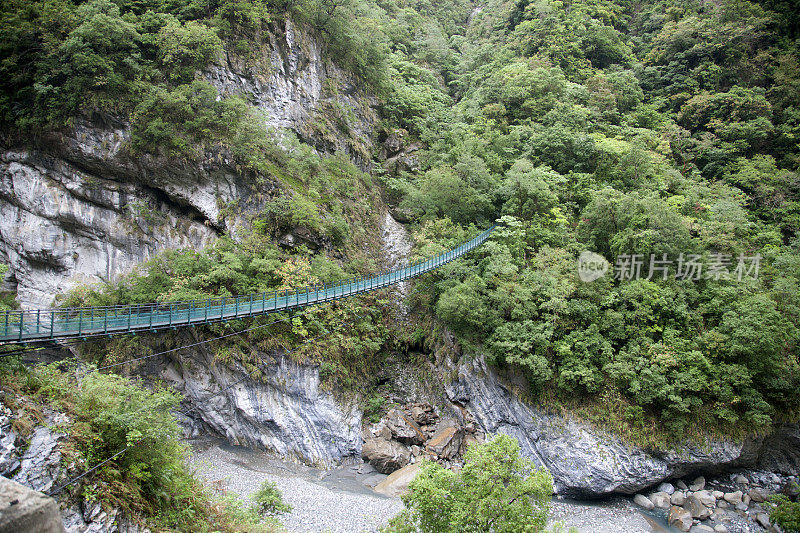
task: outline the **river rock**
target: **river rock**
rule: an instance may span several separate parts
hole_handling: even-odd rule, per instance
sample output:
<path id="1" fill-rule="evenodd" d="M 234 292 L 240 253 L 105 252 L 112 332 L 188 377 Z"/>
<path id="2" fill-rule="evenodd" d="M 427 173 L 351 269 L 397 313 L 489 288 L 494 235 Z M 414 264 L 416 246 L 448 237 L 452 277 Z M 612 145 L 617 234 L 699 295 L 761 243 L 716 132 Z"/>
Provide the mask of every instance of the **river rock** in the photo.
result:
<path id="1" fill-rule="evenodd" d="M 714 528 L 714 532 L 717 533 L 728 533 L 728 528 L 723 524 L 717 524 Z"/>
<path id="2" fill-rule="evenodd" d="M 407 493 L 409 485 L 419 472 L 420 466 L 419 462 L 414 464 L 410 464 L 392 473 L 383 481 L 374 487 L 375 491 L 390 497 L 396 497 L 401 496 Z"/>
<path id="3" fill-rule="evenodd" d="M 741 491 L 735 491 L 733 492 L 725 493 L 723 496 L 724 501 L 735 505 L 742 502 L 742 497 L 743 495 Z"/>
<path id="4" fill-rule="evenodd" d="M 668 521 L 669 525 L 678 529 L 681 531 L 688 532 L 693 524 L 693 519 L 691 513 L 682 507 L 676 506 L 671 506 L 668 516 Z"/>
<path id="5" fill-rule="evenodd" d="M 690 533 L 714 533 L 714 532 L 713 528 L 707 525 L 703 524 L 699 524 L 694 526 L 690 529 Z"/>
<path id="6" fill-rule="evenodd" d="M 716 499 L 714 495 L 711 491 L 705 490 L 701 490 L 694 493 L 694 497 L 698 499 L 703 505 L 712 509 L 716 506 Z"/>
<path id="7" fill-rule="evenodd" d="M 748 505 L 743 502 L 735 505 L 735 510 L 741 513 L 745 513 L 748 509 Z"/>
<path id="8" fill-rule="evenodd" d="M 706 482 L 704 477 L 700 476 L 695 479 L 689 487 L 689 490 L 695 492 L 693 491 L 698 491 L 704 489 L 705 485 Z"/>
<path id="9" fill-rule="evenodd" d="M 754 488 L 748 491 L 748 493 L 751 501 L 755 502 L 760 503 L 765 501 L 768 495 L 767 491 L 763 489 L 759 488 Z"/>
<path id="10" fill-rule="evenodd" d="M 714 498 L 718 500 L 723 498 L 724 494 L 722 491 L 720 491 L 714 490 L 716 491 L 712 491 Z"/>
<path id="11" fill-rule="evenodd" d="M 701 500 L 696 494 L 692 494 L 687 497 L 685 508 L 690 512 L 692 517 L 702 520 L 709 517 L 712 512 Z"/>
<path id="12" fill-rule="evenodd" d="M 671 499 L 671 504 L 673 505 L 680 506 L 684 504 L 685 502 L 686 497 L 684 492 L 682 491 L 677 491 L 672 494 Z"/>
<path id="13" fill-rule="evenodd" d="M 688 490 L 688 486 L 686 484 L 683 480 L 678 480 L 676 484 L 676 487 L 681 490 L 685 490 L 684 491 Z"/>
<path id="14" fill-rule="evenodd" d="M 756 515 L 756 520 L 760 525 L 766 529 L 769 529 L 771 524 L 770 525 L 769 515 L 765 513 L 760 513 Z"/>
<path id="15" fill-rule="evenodd" d="M 658 492 L 663 492 L 669 495 L 671 495 L 675 492 L 675 488 L 672 484 L 665 482 L 659 485 L 657 489 Z"/>
<path id="16" fill-rule="evenodd" d="M 650 495 L 649 498 L 650 500 L 656 508 L 668 509 L 671 504 L 670 495 L 665 492 L 657 492 Z"/>
<path id="17" fill-rule="evenodd" d="M 653 510 L 654 506 L 653 502 L 647 497 L 641 494 L 637 494 L 633 500 L 636 504 L 643 508 L 649 510 Z"/>
<path id="18" fill-rule="evenodd" d="M 740 474 L 735 477 L 735 482 L 739 484 L 749 484 L 749 482 L 748 478 L 743 475 Z"/>
<path id="19" fill-rule="evenodd" d="M 408 447 L 396 441 L 389 441 L 379 438 L 371 438 L 364 443 L 362 449 L 362 457 L 380 472 L 385 474 L 389 474 L 409 464 L 411 456 L 410 451 Z"/>

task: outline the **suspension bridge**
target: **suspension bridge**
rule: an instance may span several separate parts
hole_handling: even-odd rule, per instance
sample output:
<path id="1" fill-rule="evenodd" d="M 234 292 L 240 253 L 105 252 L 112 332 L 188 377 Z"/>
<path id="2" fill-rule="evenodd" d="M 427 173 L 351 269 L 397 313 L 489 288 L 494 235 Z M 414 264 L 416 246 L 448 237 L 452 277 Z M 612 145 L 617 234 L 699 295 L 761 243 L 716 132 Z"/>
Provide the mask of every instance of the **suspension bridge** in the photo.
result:
<path id="1" fill-rule="evenodd" d="M 238 319 L 297 309 L 353 296 L 387 287 L 432 271 L 462 256 L 483 244 L 497 226 L 493 226 L 474 238 L 452 249 L 425 260 L 369 277 L 356 277 L 333 284 L 292 290 L 276 291 L 231 297 L 224 297 L 201 300 L 166 302 L 117 306 L 106 306 L 28 310 L 11 310 L 0 313 L 0 344 L 35 342 L 51 339 L 79 338 L 191 326 Z"/>

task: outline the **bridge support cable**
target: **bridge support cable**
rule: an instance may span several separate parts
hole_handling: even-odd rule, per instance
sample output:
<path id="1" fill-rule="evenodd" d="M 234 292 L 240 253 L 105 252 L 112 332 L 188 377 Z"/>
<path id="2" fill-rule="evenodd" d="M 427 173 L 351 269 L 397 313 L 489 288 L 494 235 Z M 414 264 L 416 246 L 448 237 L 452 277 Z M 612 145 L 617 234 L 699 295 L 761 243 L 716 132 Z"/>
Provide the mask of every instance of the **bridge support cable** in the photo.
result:
<path id="1" fill-rule="evenodd" d="M 127 451 L 139 445 L 149 437 L 145 436 L 123 448 L 106 459 L 48 492 L 47 495 L 53 497 L 59 494 L 66 488 L 84 478 L 125 453 Z M 240 365 L 240 367 L 246 375 L 216 392 L 204 398 L 204 401 L 217 396 L 240 384 L 248 379 L 252 379 L 252 373 L 256 370 L 264 370 L 263 361 L 254 370 L 249 371 Z M 321 339 L 335 332 L 345 328 L 344 323 L 340 327 L 331 329 L 319 335 L 304 341 L 299 345 L 293 349 L 282 353 L 282 357 L 298 351 L 308 344 Z M 196 405 L 195 406 L 174 414 L 177 416 L 186 416 L 200 407 Z M 355 318 L 361 318 L 360 314 Z"/>

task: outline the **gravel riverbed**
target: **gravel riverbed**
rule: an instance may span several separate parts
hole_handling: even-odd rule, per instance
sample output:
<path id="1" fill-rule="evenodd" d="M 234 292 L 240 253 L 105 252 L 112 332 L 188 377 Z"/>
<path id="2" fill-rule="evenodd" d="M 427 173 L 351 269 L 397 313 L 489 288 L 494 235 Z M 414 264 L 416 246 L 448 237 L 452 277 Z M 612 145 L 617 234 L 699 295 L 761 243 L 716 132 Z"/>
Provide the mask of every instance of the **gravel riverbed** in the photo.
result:
<path id="1" fill-rule="evenodd" d="M 201 478 L 214 488 L 228 491 L 246 500 L 264 480 L 275 482 L 282 493 L 284 501 L 293 506 L 292 512 L 282 516 L 282 522 L 289 533 L 340 533 L 375 532 L 404 508 L 399 498 L 389 498 L 374 492 L 370 487 L 385 476 L 377 475 L 366 465 L 356 465 L 327 470 L 312 468 L 280 460 L 265 452 L 227 444 L 215 439 L 199 439 L 190 442 L 193 452 L 191 460 Z M 643 515 L 626 499 L 621 498 L 599 504 L 588 504 L 555 498 L 551 514 L 552 520 L 577 529 L 581 533 L 661 533 L 673 531 L 656 518 Z"/>

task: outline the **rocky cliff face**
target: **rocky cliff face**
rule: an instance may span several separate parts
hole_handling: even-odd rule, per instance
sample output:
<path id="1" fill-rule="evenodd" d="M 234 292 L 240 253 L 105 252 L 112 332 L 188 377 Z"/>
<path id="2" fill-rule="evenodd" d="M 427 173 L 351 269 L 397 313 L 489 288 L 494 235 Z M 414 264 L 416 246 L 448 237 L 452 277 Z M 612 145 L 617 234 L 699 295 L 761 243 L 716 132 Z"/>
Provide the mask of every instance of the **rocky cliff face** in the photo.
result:
<path id="1" fill-rule="evenodd" d="M 185 396 L 187 404 L 192 406 L 191 419 L 183 422 L 190 436 L 195 436 L 206 427 L 225 437 L 232 444 L 241 445 L 270 450 L 282 457 L 317 466 L 328 467 L 360 461 L 361 451 L 361 411 L 354 405 L 345 405 L 336 401 L 331 394 L 321 389 L 318 366 L 298 363 L 286 357 L 273 354 L 259 354 L 262 374 L 257 378 L 248 378 L 248 371 L 236 364 L 232 366 L 215 362 L 213 354 L 201 346 L 181 357 L 178 362 L 158 366 L 162 378 Z"/>
<path id="2" fill-rule="evenodd" d="M 54 296 L 81 284 L 113 279 L 164 249 L 205 246 L 225 229 L 236 233 L 270 196 L 269 186 L 256 196 L 247 176 L 243 176 L 227 152 L 207 153 L 202 161 L 191 163 L 150 156 L 133 157 L 129 152 L 130 124 L 117 117 L 93 115 L 79 118 L 71 129 L 25 144 L 6 142 L 0 147 L 0 261 L 11 267 L 4 281 L 5 289 L 15 290 L 23 307 L 51 306 Z M 288 23 L 274 25 L 258 61 L 246 61 L 228 52 L 221 63 L 202 74 L 221 94 L 242 93 L 263 112 L 267 127 L 291 129 L 322 150 L 344 149 L 364 167 L 376 118 L 369 97 L 355 87 L 353 78 L 322 57 L 319 43 L 307 32 Z M 331 134 L 331 122 L 344 123 L 348 133 Z M 236 213 L 226 213 L 224 207 L 236 203 Z"/>
<path id="3" fill-rule="evenodd" d="M 797 425 L 781 426 L 771 437 L 748 439 L 743 442 L 715 441 L 702 446 L 689 446 L 676 450 L 648 450 L 625 444 L 615 437 L 570 419 L 543 413 L 522 402 L 512 391 L 512 386 L 501 378 L 479 358 L 461 361 L 457 367 L 457 377 L 446 388 L 450 400 L 466 407 L 487 434 L 503 433 L 511 435 L 519 440 L 523 453 L 551 471 L 557 493 L 585 497 L 597 497 L 613 493 L 632 494 L 657 484 L 666 479 L 672 479 L 696 472 L 715 474 L 746 468 L 758 468 L 790 474 L 800 469 L 800 442 Z"/>

